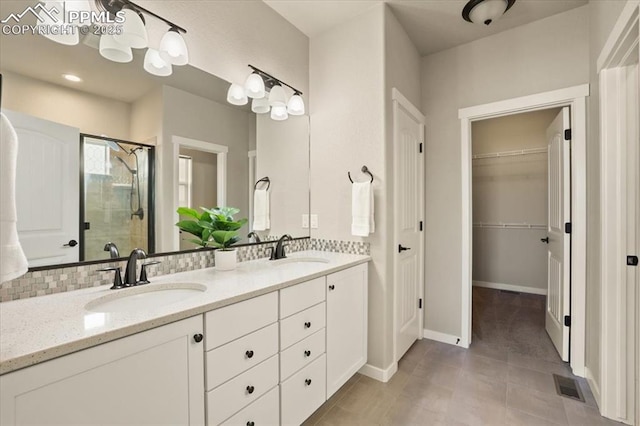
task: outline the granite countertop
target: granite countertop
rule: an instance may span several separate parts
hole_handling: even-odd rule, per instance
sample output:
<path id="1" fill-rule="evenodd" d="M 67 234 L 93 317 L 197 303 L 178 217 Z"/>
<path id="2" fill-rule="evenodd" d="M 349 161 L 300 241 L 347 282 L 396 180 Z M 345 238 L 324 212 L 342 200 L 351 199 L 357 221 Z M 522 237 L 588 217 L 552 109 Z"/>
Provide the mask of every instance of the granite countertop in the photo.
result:
<path id="1" fill-rule="evenodd" d="M 184 300 L 166 305 L 133 311 L 101 313 L 88 311 L 85 306 L 96 299 L 119 292 L 129 292 L 142 287 L 110 291 L 109 285 L 9 302 L 0 303 L 0 375 L 74 352 L 186 318 L 296 284 L 369 261 L 370 256 L 316 251 L 303 251 L 289 254 L 287 258 L 310 257 L 327 259 L 329 263 L 311 262 L 278 263 L 263 259 L 240 263 L 234 271 L 217 271 L 215 267 L 155 277 L 150 272 L 150 282 L 145 287 L 157 284 L 188 283 L 206 286 L 206 291 Z"/>

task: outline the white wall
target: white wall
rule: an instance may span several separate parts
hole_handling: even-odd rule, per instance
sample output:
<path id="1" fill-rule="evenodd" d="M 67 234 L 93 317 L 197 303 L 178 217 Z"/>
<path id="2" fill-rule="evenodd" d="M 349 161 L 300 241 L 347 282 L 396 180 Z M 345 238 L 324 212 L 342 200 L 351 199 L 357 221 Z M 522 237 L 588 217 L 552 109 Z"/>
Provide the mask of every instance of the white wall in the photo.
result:
<path id="1" fill-rule="evenodd" d="M 587 181 L 587 237 L 587 275 L 586 358 L 586 367 L 598 387 L 601 382 L 600 353 L 601 349 L 600 326 L 601 321 L 600 302 L 603 289 L 600 280 L 600 265 L 601 261 L 600 244 L 601 231 L 600 226 L 600 187 L 599 84 L 596 66 L 597 59 L 610 33 L 624 6 L 624 1 L 611 1 L 601 0 L 589 2 L 589 23 L 590 27 L 589 36 L 589 72 L 590 94 L 588 102 L 588 110 Z"/>
<path id="2" fill-rule="evenodd" d="M 98 135 L 104 134 L 119 139 L 129 140 L 130 114 L 130 104 L 45 82 L 11 72 L 3 71 L 2 107 L 15 111 L 78 128 L 83 133 Z"/>
<path id="3" fill-rule="evenodd" d="M 425 57 L 422 61 L 422 106 L 427 119 L 426 134 L 426 236 L 425 328 L 456 336 L 461 334 L 461 187 L 460 128 L 457 109 L 581 84 L 588 82 L 589 38 L 589 6 L 579 8 Z"/>
<path id="4" fill-rule="evenodd" d="M 163 101 L 163 92 L 162 87 L 157 87 L 134 101 L 131 105 L 130 141 L 156 144 L 162 135 Z"/>
<path id="5" fill-rule="evenodd" d="M 547 156 L 546 152 L 538 154 L 492 158 L 481 158 L 473 161 L 473 223 L 523 223 L 547 225 Z M 507 228 L 503 229 L 473 227 L 473 280 L 501 284 L 506 284 L 523 287 L 522 291 L 547 291 L 547 246 L 539 240 L 547 236 L 547 230 Z M 507 151 L 547 147 L 546 129 L 560 111 L 556 108 L 473 122 L 472 128 L 473 155 Z"/>

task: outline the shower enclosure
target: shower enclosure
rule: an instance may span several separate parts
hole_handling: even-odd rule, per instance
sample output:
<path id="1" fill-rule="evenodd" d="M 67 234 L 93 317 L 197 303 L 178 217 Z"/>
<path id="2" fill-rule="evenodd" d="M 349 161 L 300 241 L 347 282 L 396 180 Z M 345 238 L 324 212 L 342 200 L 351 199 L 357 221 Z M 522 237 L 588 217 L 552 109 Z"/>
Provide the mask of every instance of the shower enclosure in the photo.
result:
<path id="1" fill-rule="evenodd" d="M 81 162 L 80 181 L 81 187 L 80 236 L 80 260 L 88 261 L 128 255 L 135 248 L 141 248 L 149 253 L 154 251 L 153 226 L 154 226 L 153 197 L 154 147 L 110 138 L 81 134 Z"/>

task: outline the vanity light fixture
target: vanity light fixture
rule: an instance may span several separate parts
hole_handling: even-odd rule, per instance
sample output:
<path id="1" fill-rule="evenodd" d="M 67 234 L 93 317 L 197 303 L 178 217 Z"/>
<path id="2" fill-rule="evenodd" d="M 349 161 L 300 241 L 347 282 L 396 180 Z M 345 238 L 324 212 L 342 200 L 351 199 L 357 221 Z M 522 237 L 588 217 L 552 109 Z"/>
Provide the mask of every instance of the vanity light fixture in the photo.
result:
<path id="1" fill-rule="evenodd" d="M 83 80 L 79 77 L 75 75 L 71 74 L 65 74 L 61 75 L 67 80 L 73 82 L 82 82 Z"/>
<path id="2" fill-rule="evenodd" d="M 99 50 L 100 55 L 109 60 L 120 63 L 127 63 L 132 61 L 133 57 L 132 51 L 130 47 L 117 42 L 112 35 L 103 35 L 100 37 Z"/>
<path id="3" fill-rule="evenodd" d="M 261 114 L 270 113 L 270 117 L 274 120 L 279 121 L 285 120 L 291 115 L 303 115 L 305 112 L 305 106 L 301 91 L 252 65 L 248 65 L 252 70 L 251 74 L 246 78 L 244 85 L 232 83 L 228 90 L 227 97 L 227 101 L 234 105 L 245 105 L 248 101 L 248 97 L 252 98 L 251 109 L 254 113 Z M 283 86 L 285 86 L 293 91 L 293 94 L 289 100 Z"/>
<path id="4" fill-rule="evenodd" d="M 70 24 L 65 22 L 59 23 L 48 11 L 53 10 L 62 11 L 64 7 L 64 2 L 60 1 L 44 1 L 44 8 L 37 13 L 38 18 L 36 25 L 38 29 L 38 33 L 51 40 L 60 44 L 67 45 L 77 45 L 79 42 L 79 31 Z M 52 27 L 56 27 L 59 31 L 51 31 Z"/>
<path id="5" fill-rule="evenodd" d="M 122 31 L 118 34 L 113 35 L 114 39 L 119 43 L 132 48 L 140 49 L 148 46 L 148 38 L 143 15 L 139 12 L 135 10 L 129 5 L 125 5 L 122 9 L 124 17 L 124 21 L 122 24 Z"/>
<path id="6" fill-rule="evenodd" d="M 148 48 L 144 60 L 144 69 L 151 74 L 163 77 L 168 76 L 172 74 L 172 65 L 166 62 L 161 56 L 159 51 L 152 48 Z"/>
<path id="7" fill-rule="evenodd" d="M 508 10 L 512 7 L 516 0 L 470 0 L 465 6 L 462 12 L 462 17 L 469 22 L 483 24 L 487 26 L 498 19 Z"/>
<path id="8" fill-rule="evenodd" d="M 161 40 L 159 49 L 160 55 L 166 62 L 175 65 L 186 65 L 188 62 L 188 50 L 185 41 L 177 28 L 171 27 L 164 35 Z"/>

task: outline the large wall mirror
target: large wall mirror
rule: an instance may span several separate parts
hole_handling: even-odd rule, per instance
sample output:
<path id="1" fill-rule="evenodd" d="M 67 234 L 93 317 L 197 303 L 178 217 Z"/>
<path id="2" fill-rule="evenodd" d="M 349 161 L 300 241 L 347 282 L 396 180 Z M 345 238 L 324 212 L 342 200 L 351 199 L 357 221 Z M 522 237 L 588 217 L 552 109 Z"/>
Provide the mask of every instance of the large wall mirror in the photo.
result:
<path id="1" fill-rule="evenodd" d="M 292 116 L 286 121 L 272 121 L 268 115 L 255 115 L 249 108 L 230 105 L 225 101 L 229 82 L 190 66 L 173 67 L 173 75 L 166 77 L 153 76 L 143 70 L 143 52 L 134 50 L 133 62 L 124 64 L 112 62 L 99 56 L 97 36 L 87 35 L 77 46 L 65 46 L 36 35 L 2 35 L 0 39 L 0 67 L 3 82 L 1 107 L 19 133 L 19 156 L 16 183 L 19 233 L 31 267 L 48 266 L 126 256 L 133 247 L 141 247 L 153 254 L 195 249 L 190 236 L 181 234 L 174 224 L 179 220 L 176 210 L 178 206 L 200 207 L 231 206 L 241 209 L 238 217 L 246 217 L 250 222 L 241 231 L 241 244 L 277 239 L 284 234 L 308 238 L 309 230 L 303 227 L 302 216 L 309 213 L 309 121 L 307 116 Z M 253 228 L 254 188 L 263 188 L 267 177 L 270 196 L 270 225 L 248 237 Z M 1 16 L 22 10 L 25 2 L 1 2 Z M 81 81 L 69 81 L 64 77 L 70 74 L 79 77 Z"/>

